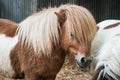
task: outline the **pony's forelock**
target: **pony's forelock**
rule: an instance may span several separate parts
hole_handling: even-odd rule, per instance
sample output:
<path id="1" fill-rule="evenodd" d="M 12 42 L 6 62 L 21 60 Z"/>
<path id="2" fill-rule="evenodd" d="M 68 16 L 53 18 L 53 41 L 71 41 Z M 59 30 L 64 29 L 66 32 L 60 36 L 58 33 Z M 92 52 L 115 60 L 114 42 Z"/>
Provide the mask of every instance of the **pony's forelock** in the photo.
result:
<path id="1" fill-rule="evenodd" d="M 69 5 L 63 5 L 59 8 L 62 9 L 66 10 L 66 15 L 67 19 L 65 23 L 65 27 L 66 25 L 69 30 L 70 27 L 71 31 L 79 41 L 81 45 L 84 44 L 86 45 L 86 47 L 90 48 L 91 44 L 92 41 L 97 31 L 96 23 L 95 20 L 90 12 L 85 8 L 80 6 L 75 5 L 71 5 L 67 4 Z"/>
<path id="2" fill-rule="evenodd" d="M 24 44 L 29 48 L 33 48 L 35 52 L 41 55 L 43 53 L 47 55 L 49 55 L 51 53 L 53 46 L 53 42 L 56 46 L 59 40 L 59 23 L 57 19 L 57 17 L 54 12 L 56 11 L 56 8 L 51 8 L 47 10 L 43 10 L 39 12 L 34 14 L 23 21 L 19 24 L 18 33 L 17 33 L 22 44 L 23 46 Z"/>

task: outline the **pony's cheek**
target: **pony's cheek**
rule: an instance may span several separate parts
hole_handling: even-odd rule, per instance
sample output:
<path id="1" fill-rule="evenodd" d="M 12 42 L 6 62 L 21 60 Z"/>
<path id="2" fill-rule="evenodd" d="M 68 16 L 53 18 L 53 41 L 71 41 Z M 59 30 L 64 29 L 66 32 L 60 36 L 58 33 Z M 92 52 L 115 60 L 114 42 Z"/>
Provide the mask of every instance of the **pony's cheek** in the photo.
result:
<path id="1" fill-rule="evenodd" d="M 68 51 L 74 55 L 77 55 L 77 50 L 72 47 L 69 47 Z"/>

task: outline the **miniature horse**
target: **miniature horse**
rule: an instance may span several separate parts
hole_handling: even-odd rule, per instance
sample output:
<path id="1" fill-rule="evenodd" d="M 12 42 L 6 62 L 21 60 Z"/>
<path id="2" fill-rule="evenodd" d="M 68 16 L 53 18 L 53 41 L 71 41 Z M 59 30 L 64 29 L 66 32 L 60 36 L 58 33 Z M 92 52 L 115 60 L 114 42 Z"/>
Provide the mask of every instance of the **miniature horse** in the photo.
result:
<path id="1" fill-rule="evenodd" d="M 90 68 L 92 73 L 94 74 L 92 80 L 120 80 L 120 59 L 119 61 L 120 57 L 120 20 L 107 20 L 103 21 L 99 23 L 97 24 L 99 25 L 97 25 L 99 29 L 98 30 L 93 41 L 92 40 L 91 51 L 91 57 L 93 57 L 92 64 L 91 62 Z"/>
<path id="2" fill-rule="evenodd" d="M 26 80 L 55 80 L 56 75 L 60 70 L 64 62 L 65 58 L 66 55 L 70 53 L 70 54 L 74 55 L 83 54 L 86 56 L 91 55 L 89 54 L 91 43 L 93 39 L 97 30 L 95 21 L 89 11 L 82 7 L 75 5 L 61 5 L 60 7 L 56 8 L 43 9 L 42 11 L 35 13 L 27 18 L 25 20 L 18 24 L 18 27 L 13 24 L 12 23 L 13 27 L 6 22 L 0 23 L 0 70 L 4 75 L 8 75 L 8 77 L 17 78 L 23 78 Z M 9 31 L 12 32 L 13 35 L 9 34 Z M 82 57 L 78 58 L 82 60 Z M 89 58 L 87 61 L 89 62 Z"/>
<path id="3" fill-rule="evenodd" d="M 106 20 L 104 21 L 103 21 L 99 23 L 98 22 L 99 29 L 92 43 L 91 50 L 91 52 L 93 56 L 93 61 L 91 65 L 91 68 L 93 68 L 93 70 L 95 66 L 95 72 L 92 80 L 120 80 L 120 59 L 119 61 L 120 57 L 120 20 Z"/>

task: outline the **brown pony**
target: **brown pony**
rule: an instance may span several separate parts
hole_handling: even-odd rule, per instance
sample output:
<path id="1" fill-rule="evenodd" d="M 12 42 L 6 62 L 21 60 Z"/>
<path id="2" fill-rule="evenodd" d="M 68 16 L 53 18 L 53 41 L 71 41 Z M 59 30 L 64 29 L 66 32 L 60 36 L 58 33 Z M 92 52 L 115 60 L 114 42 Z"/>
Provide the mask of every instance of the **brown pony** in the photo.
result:
<path id="1" fill-rule="evenodd" d="M 87 57 L 91 54 L 89 52 L 91 44 L 90 44 L 93 39 L 97 29 L 96 28 L 96 24 L 93 17 L 92 16 L 89 11 L 82 7 L 75 5 L 62 5 L 61 7 L 55 8 L 43 9 L 42 11 L 35 13 L 20 23 L 19 24 L 17 29 L 17 24 L 10 24 L 6 22 L 6 23 L 1 21 L 0 24 L 0 71 L 4 74 L 9 76 L 7 77 L 18 78 L 25 78 L 25 80 L 54 80 L 56 76 L 56 75 L 60 70 L 64 62 L 66 54 L 70 53 L 73 55 L 78 56 L 80 60 L 84 63 L 83 66 L 85 66 L 90 61 Z M 87 60 L 85 62 L 81 59 L 84 58 Z M 7 25 L 7 27 L 1 26 L 5 24 Z M 12 35 L 8 33 L 12 31 Z"/>

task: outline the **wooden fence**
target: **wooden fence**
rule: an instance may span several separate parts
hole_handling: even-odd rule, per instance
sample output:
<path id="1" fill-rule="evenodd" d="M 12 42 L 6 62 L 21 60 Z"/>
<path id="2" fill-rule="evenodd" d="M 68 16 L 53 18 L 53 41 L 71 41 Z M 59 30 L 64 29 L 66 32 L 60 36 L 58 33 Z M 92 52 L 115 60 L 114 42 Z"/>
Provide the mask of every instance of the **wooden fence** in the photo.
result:
<path id="1" fill-rule="evenodd" d="M 97 22 L 107 19 L 120 19 L 120 0 L 0 0 L 0 16 L 1 18 L 5 18 L 10 19 L 16 22 L 20 22 L 21 21 L 28 16 L 34 12 L 35 12 L 40 9 L 49 7 L 50 6 L 58 6 L 62 4 L 75 4 L 86 7 L 93 15 L 95 18 Z"/>

